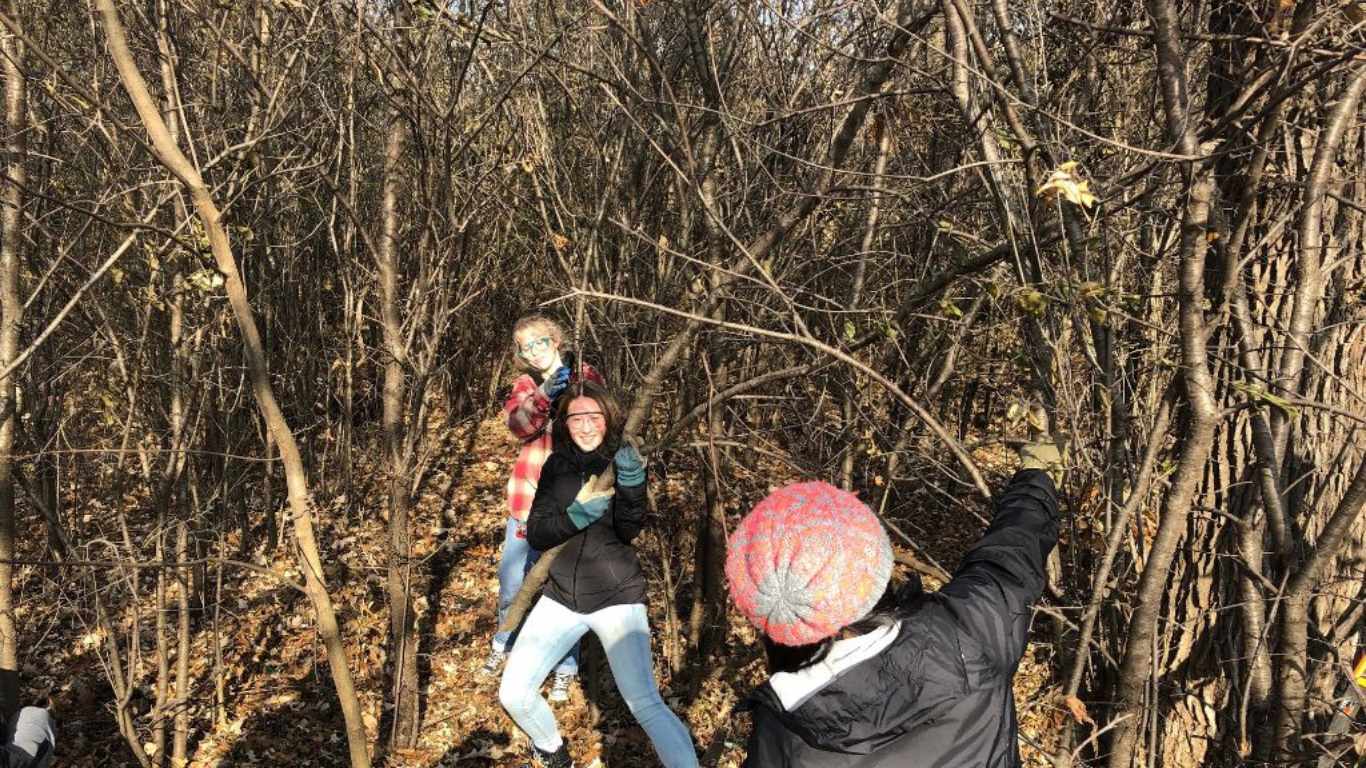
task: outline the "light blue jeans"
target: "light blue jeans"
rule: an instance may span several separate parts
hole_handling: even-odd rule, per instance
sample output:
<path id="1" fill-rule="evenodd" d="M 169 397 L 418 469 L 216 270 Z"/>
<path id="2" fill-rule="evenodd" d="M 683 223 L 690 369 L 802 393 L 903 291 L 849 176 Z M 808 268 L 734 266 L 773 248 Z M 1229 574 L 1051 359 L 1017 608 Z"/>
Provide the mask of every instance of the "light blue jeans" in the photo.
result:
<path id="1" fill-rule="evenodd" d="M 511 603 L 522 586 L 526 575 L 540 557 L 540 552 L 531 548 L 526 538 L 517 536 L 518 528 L 524 525 L 509 517 L 507 521 L 498 569 L 499 587 L 497 619 L 501 627 Z M 577 641 L 571 650 L 560 661 L 555 670 L 557 674 L 578 675 L 579 646 Z M 516 636 L 515 632 L 498 632 L 493 636 L 492 645 L 494 650 L 506 652 L 515 642 Z"/>
<path id="2" fill-rule="evenodd" d="M 563 744 L 553 712 L 539 691 L 553 664 L 590 629 L 601 641 L 618 689 L 632 713 L 650 739 L 665 768 L 697 768 L 698 762 L 691 736 L 680 720 L 662 701 L 653 672 L 648 621 L 644 604 L 615 605 L 587 614 L 579 614 L 543 595 L 533 608 L 512 651 L 501 681 L 498 698 L 511 717 L 541 751 L 554 752 Z"/>

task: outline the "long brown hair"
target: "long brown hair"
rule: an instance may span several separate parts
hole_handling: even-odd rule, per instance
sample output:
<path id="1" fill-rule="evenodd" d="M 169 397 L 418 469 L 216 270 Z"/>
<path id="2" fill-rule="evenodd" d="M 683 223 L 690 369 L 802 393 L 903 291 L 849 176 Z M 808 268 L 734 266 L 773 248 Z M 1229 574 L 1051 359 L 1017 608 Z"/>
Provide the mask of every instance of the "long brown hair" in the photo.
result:
<path id="1" fill-rule="evenodd" d="M 557 444 L 565 444 L 572 439 L 569 430 L 566 415 L 571 401 L 579 397 L 591 398 L 598 404 L 606 423 L 602 444 L 593 452 L 610 459 L 620 446 L 624 424 L 623 410 L 617 397 L 606 387 L 592 380 L 579 378 L 577 371 L 568 388 L 557 400 L 552 427 L 552 439 Z"/>

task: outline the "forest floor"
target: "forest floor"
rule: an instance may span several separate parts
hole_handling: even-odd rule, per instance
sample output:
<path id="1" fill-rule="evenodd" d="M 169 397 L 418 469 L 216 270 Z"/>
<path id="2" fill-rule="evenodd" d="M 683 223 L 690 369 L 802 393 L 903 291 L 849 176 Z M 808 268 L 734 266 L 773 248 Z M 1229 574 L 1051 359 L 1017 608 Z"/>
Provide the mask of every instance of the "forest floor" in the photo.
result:
<path id="1" fill-rule="evenodd" d="M 378 764 L 392 766 L 520 766 L 526 761 L 527 743 L 497 703 L 497 680 L 479 675 L 495 624 L 496 568 L 504 522 L 504 485 L 516 450 L 497 414 L 450 427 L 436 419 L 427 429 L 441 450 L 415 512 L 416 551 L 427 588 L 417 601 L 420 633 L 421 739 L 417 749 L 387 752 Z M 310 606 L 299 592 L 260 572 L 225 568 L 220 591 L 216 571 L 209 571 L 205 595 L 209 608 L 195 616 L 192 673 L 190 766 L 220 768 L 255 765 L 346 766 L 347 747 L 323 649 L 315 634 Z M 91 625 L 75 594 L 95 582 L 27 567 L 21 575 L 20 621 L 23 637 L 34 638 L 22 673 L 30 695 L 52 689 L 57 706 L 61 766 L 136 766 L 113 718 L 114 696 L 105 672 L 110 639 Z M 741 764 L 749 720 L 731 710 L 762 677 L 762 660 L 753 629 L 730 609 L 723 651 L 694 667 L 706 673 L 694 698 L 687 680 L 672 680 L 661 648 L 666 609 L 658 542 L 672 541 L 671 568 L 691 560 L 692 544 L 687 524 L 701 507 L 699 483 L 684 481 L 682 467 L 654 488 L 667 531 L 643 537 L 656 665 L 663 696 L 690 728 L 697 746 L 724 768 Z M 351 494 L 319 499 L 319 539 L 330 587 L 341 618 L 373 748 L 389 724 L 383 706 L 384 673 L 386 540 L 381 471 L 360 463 Z M 608 683 L 597 705 L 602 716 L 594 725 L 584 687 L 576 685 L 570 702 L 552 706 L 578 765 L 618 768 L 658 765 L 648 741 Z M 1051 643 L 1032 643 L 1015 682 L 1027 766 L 1047 765 L 1031 744 L 1053 745 L 1064 718 L 1051 685 Z M 979 523 L 965 524 L 959 511 L 955 520 L 931 515 L 903 524 L 925 536 L 924 549 L 950 568 L 980 529 Z M 155 691 L 153 612 L 144 613 L 142 674 L 130 706 L 145 714 Z M 283 577 L 300 578 L 284 545 L 273 559 L 257 558 Z M 768 481 L 773 487 L 798 478 L 776 464 Z M 998 456 L 983 455 L 984 465 L 998 476 L 1009 471 Z M 758 499 L 734 500 L 735 515 Z M 215 637 L 223 658 L 215 676 Z M 673 581 L 687 587 L 690 580 L 675 572 Z M 173 609 L 165 618 L 173 631 L 177 617 Z M 215 696 L 221 676 L 222 706 Z"/>

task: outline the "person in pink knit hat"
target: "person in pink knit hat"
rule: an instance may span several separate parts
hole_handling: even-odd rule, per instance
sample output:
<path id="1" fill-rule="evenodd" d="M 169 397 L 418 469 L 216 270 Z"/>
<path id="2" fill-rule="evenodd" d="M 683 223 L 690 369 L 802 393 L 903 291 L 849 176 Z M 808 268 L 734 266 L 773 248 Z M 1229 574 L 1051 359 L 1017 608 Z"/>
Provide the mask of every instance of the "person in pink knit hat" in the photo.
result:
<path id="1" fill-rule="evenodd" d="M 740 707 L 753 713 L 753 726 L 744 767 L 756 768 L 912 766 L 1014 768 L 1020 765 L 1012 678 L 1025 649 L 1033 604 L 1044 590 L 1045 562 L 1059 535 L 1055 484 L 1044 467 L 1026 457 L 1025 469 L 1017 473 L 997 500 L 994 519 L 983 537 L 969 550 L 951 581 L 936 593 L 923 592 L 917 579 L 898 590 L 888 590 L 893 564 L 892 546 L 878 517 L 853 494 L 821 482 L 798 483 L 773 491 L 743 519 L 728 541 L 726 574 L 736 607 L 761 631 L 771 675 Z"/>

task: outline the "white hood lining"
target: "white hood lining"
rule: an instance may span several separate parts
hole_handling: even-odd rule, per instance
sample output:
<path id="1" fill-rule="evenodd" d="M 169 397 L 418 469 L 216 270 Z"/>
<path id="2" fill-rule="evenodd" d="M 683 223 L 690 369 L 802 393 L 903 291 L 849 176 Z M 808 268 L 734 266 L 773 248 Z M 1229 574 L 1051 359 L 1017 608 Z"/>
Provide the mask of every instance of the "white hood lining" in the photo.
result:
<path id="1" fill-rule="evenodd" d="M 880 627 L 866 634 L 837 641 L 823 660 L 795 672 L 778 672 L 770 678 L 769 683 L 786 711 L 793 711 L 813 695 L 835 680 L 846 670 L 881 653 L 899 636 L 902 622 L 898 621 L 891 625 Z"/>

